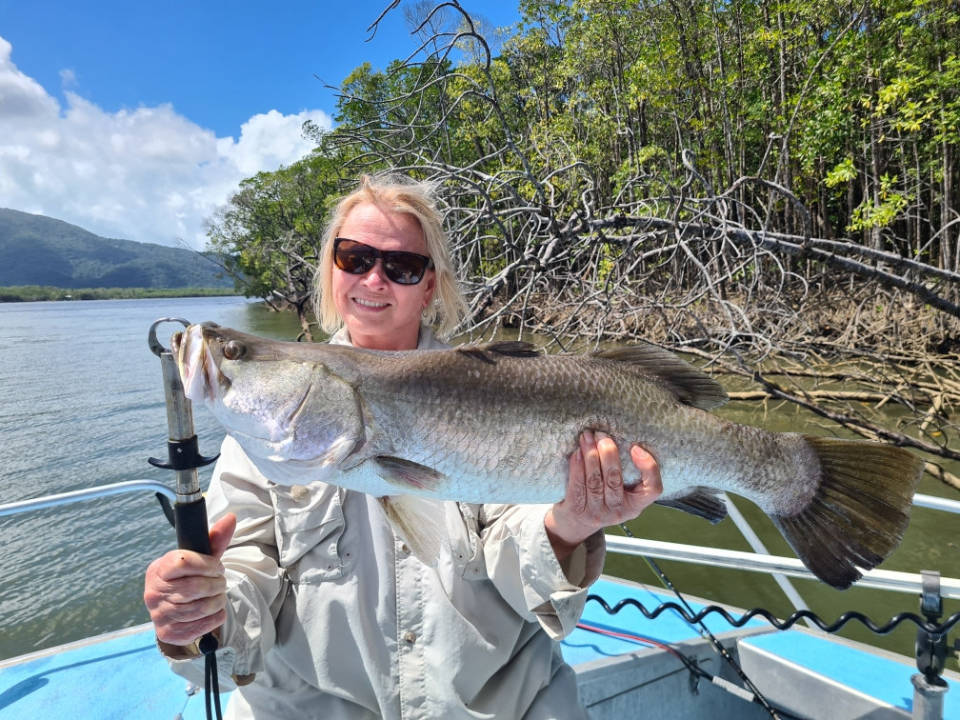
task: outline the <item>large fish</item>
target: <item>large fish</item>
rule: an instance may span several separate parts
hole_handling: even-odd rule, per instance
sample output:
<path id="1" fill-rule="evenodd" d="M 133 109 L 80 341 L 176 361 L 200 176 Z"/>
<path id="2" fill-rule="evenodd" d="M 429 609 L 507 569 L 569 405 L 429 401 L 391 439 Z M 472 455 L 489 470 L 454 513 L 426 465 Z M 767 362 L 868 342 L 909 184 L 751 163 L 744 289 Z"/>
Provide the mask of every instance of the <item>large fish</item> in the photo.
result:
<path id="1" fill-rule="evenodd" d="M 843 589 L 886 558 L 897 547 L 907 526 L 913 493 L 922 473 L 923 461 L 903 449 L 875 443 L 772 432 L 726 421 L 706 411 L 728 399 L 722 387 L 695 367 L 655 345 L 641 345 L 587 354 L 542 355 L 529 344 L 513 342 L 414 352 L 376 352 L 344 346 L 273 341 L 210 324 L 190 326 L 174 343 L 186 396 L 207 406 L 270 481 L 287 485 L 322 480 L 384 498 L 386 512 L 408 538 L 432 523 L 414 497 L 481 503 L 552 503 L 564 497 L 569 460 L 582 430 L 604 431 L 618 443 L 627 485 L 640 479 L 629 457 L 630 444 L 639 443 L 658 460 L 664 490 L 659 502 L 718 522 L 727 512 L 718 492 L 730 491 L 751 500 L 771 517 L 804 563 L 823 581 Z M 422 556 L 436 555 L 430 539 L 413 537 Z"/>

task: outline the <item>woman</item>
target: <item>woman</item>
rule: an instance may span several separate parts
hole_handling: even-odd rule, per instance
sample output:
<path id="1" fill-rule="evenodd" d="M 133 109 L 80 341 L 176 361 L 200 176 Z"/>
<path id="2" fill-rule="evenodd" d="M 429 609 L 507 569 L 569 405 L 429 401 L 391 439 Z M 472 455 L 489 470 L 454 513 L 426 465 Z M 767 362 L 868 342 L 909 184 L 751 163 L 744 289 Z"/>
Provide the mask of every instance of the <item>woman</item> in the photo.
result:
<path id="1" fill-rule="evenodd" d="M 226 438 L 207 498 L 211 519 L 211 557 L 175 549 L 152 563 L 147 570 L 144 595 L 161 647 L 176 671 L 196 681 L 202 677 L 194 641 L 210 630 L 219 635 L 221 675 L 232 675 L 237 685 L 226 712 L 230 718 L 585 718 L 572 670 L 562 660 L 556 640 L 573 630 L 582 610 L 588 586 L 600 575 L 604 557 L 603 527 L 638 516 L 662 491 L 654 458 L 635 445 L 630 454 L 644 482 L 624 489 L 618 450 L 611 438 L 584 432 L 571 459 L 566 497 L 556 505 L 473 505 L 451 502 L 437 504 L 453 551 L 436 568 L 423 565 L 393 532 L 374 498 L 323 483 L 289 487 L 274 486 L 258 473 L 231 437 Z M 384 351 L 445 347 L 431 330 L 451 331 L 464 305 L 456 287 L 449 248 L 428 186 L 389 176 L 363 179 L 359 188 L 340 201 L 327 228 L 318 278 L 318 316 L 333 342 Z"/>

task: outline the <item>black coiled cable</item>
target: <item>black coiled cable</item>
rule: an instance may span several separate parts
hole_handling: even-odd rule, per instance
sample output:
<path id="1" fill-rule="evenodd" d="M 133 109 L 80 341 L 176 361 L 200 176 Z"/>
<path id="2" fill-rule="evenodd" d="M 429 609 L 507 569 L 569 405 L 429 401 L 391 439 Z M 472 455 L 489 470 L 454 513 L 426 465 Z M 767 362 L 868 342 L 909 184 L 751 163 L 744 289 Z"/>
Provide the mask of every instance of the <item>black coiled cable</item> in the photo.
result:
<path id="1" fill-rule="evenodd" d="M 668 601 L 662 603 L 650 612 L 640 601 L 630 598 L 623 599 L 611 607 L 602 597 L 591 593 L 586 600 L 598 602 L 608 614 L 617 614 L 627 605 L 635 607 L 648 619 L 655 619 L 666 610 L 676 611 L 689 624 L 698 624 L 708 615 L 719 614 L 731 625 L 738 628 L 758 616 L 763 618 L 778 630 L 787 630 L 802 619 L 809 619 L 825 632 L 834 633 L 853 620 L 858 621 L 875 634 L 884 635 L 889 633 L 904 622 L 909 621 L 928 634 L 938 636 L 948 633 L 960 620 L 960 612 L 955 613 L 941 623 L 930 623 L 914 613 L 905 612 L 898 614 L 882 625 L 875 624 L 868 616 L 856 611 L 844 612 L 834 623 L 827 623 L 812 611 L 806 610 L 796 611 L 784 620 L 779 620 L 765 608 L 755 608 L 747 611 L 738 617 L 732 615 L 722 607 L 711 605 L 692 615 L 676 603 Z"/>

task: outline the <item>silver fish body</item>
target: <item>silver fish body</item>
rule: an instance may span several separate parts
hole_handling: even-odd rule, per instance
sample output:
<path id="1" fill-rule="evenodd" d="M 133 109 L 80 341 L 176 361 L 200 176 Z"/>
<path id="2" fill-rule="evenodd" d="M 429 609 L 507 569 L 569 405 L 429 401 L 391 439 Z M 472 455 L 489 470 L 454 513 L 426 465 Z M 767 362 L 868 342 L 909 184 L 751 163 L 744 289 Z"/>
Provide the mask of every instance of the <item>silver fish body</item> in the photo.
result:
<path id="1" fill-rule="evenodd" d="M 660 502 L 718 522 L 726 512 L 717 492 L 729 491 L 749 499 L 769 514 L 807 565 L 825 581 L 844 588 L 860 576 L 857 567 L 873 568 L 896 547 L 906 526 L 912 497 L 923 463 L 905 450 L 880 444 L 772 432 L 726 421 L 706 411 L 727 400 L 723 389 L 708 376 L 667 351 L 647 345 L 583 355 L 541 355 L 524 343 L 499 343 L 446 350 L 385 353 L 324 344 L 280 343 L 209 325 L 188 327 L 178 345 L 181 375 L 189 398 L 204 401 L 270 481 L 297 485 L 320 479 L 378 496 L 414 495 L 432 499 L 484 503 L 552 503 L 564 497 L 569 457 L 582 430 L 603 430 L 619 444 L 626 484 L 639 480 L 629 456 L 630 444 L 639 443 L 657 459 L 664 487 Z"/>

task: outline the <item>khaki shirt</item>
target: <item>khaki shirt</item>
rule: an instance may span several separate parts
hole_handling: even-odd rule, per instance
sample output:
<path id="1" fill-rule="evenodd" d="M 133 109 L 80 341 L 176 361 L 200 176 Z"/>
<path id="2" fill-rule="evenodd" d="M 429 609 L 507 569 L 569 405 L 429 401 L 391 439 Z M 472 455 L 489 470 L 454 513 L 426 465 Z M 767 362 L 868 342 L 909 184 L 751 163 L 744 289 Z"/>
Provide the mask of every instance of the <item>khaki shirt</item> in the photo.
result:
<path id="1" fill-rule="evenodd" d="M 220 630 L 222 649 L 217 653 L 222 689 L 230 688 L 230 675 L 238 684 L 226 711 L 226 718 L 422 719 L 447 718 L 586 718 L 572 669 L 563 662 L 557 641 L 575 628 L 585 601 L 587 588 L 602 571 L 605 549 L 602 532 L 591 537 L 560 567 L 542 523 L 549 505 L 475 505 L 452 502 L 438 503 L 438 522 L 446 527 L 452 552 L 443 554 L 438 568 L 423 565 L 393 532 L 375 498 L 324 483 L 287 487 L 271 484 L 257 471 L 232 437 L 226 437 L 207 497 L 211 520 L 230 510 L 238 516 L 237 532 L 222 559 L 228 580 L 227 620 Z M 170 658 L 174 671 L 202 685 L 202 661 Z M 421 332 L 419 348 L 444 348 L 426 327 Z M 349 342 L 342 331 L 331 342 Z"/>

